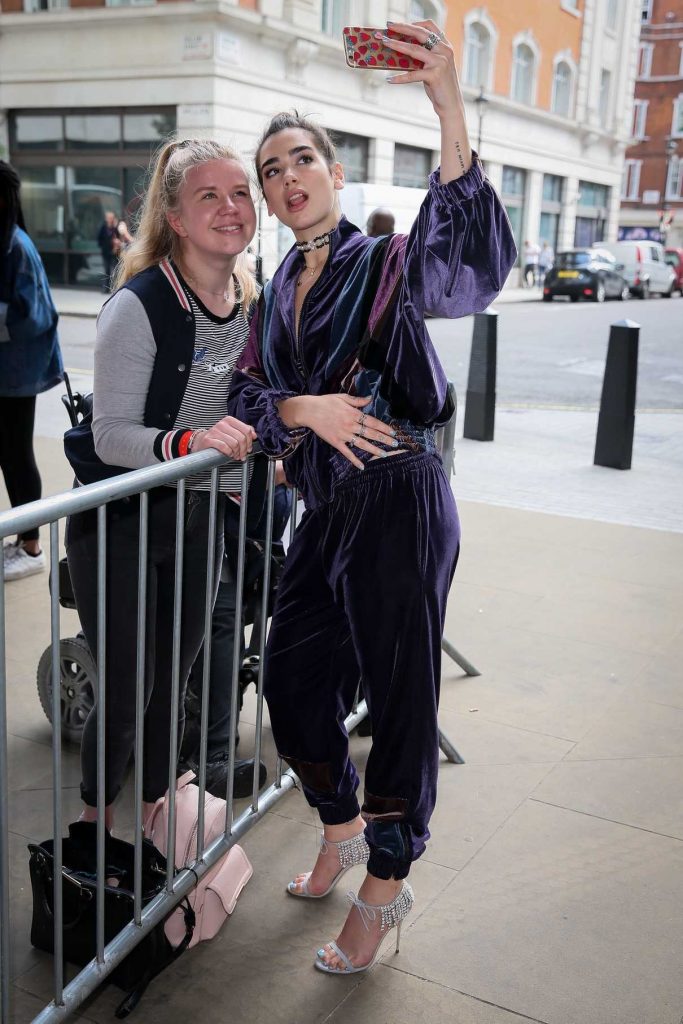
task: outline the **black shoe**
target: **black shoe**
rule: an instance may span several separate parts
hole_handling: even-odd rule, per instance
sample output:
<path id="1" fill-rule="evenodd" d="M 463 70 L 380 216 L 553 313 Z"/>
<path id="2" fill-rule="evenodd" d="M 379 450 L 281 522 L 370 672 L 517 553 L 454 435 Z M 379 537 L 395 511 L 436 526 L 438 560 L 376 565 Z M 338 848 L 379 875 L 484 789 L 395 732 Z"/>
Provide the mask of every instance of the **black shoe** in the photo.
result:
<path id="1" fill-rule="evenodd" d="M 218 756 L 207 762 L 206 779 L 206 791 L 212 795 L 222 799 L 226 799 L 227 789 L 228 757 L 227 753 Z M 254 759 L 235 760 L 233 793 L 236 798 L 243 798 L 251 795 L 253 786 Z M 267 769 L 263 763 L 259 761 L 259 790 L 263 787 L 267 777 Z"/>

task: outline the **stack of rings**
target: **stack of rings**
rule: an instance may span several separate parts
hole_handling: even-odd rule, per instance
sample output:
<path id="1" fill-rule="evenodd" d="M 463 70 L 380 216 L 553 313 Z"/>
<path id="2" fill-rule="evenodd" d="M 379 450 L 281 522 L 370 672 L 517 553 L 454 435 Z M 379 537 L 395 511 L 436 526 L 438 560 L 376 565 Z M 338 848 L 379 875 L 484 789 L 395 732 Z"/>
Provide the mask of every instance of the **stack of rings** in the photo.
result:
<path id="1" fill-rule="evenodd" d="M 443 32 L 436 33 L 431 31 L 426 41 L 421 45 L 430 52 L 439 42 L 445 41 L 445 36 Z"/>
<path id="2" fill-rule="evenodd" d="M 363 438 L 365 437 L 364 433 L 364 429 L 366 414 L 362 413 L 359 422 L 360 430 L 353 435 L 358 438 Z"/>

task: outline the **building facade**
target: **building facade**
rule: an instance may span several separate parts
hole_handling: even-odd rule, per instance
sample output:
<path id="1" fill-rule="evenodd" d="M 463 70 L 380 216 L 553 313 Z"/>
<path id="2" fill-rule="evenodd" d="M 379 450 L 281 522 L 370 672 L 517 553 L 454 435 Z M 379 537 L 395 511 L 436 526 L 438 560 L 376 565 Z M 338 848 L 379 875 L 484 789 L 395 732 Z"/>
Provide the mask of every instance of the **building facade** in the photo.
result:
<path id="1" fill-rule="evenodd" d="M 464 4 L 451 0 L 448 19 L 449 35 L 462 55 L 462 77 L 465 94 L 475 110 L 473 128 L 488 175 L 504 198 L 518 242 L 527 239 L 537 243 L 547 241 L 555 250 L 617 238 L 621 180 L 625 149 L 629 144 L 640 16 L 640 0 L 490 0 L 482 5 Z"/>
<path id="2" fill-rule="evenodd" d="M 446 27 L 461 65 L 469 125 L 475 146 L 479 137 L 487 172 L 505 199 L 517 240 L 546 238 L 556 247 L 616 236 L 623 153 L 629 135 L 641 0 L 491 0 L 485 6 L 453 0 L 447 10 L 440 0 L 45 0 L 0 0 L 0 154 L 21 171 L 27 220 L 54 283 L 96 284 L 101 270 L 95 235 L 107 208 L 133 220 L 152 150 L 168 134 L 213 136 L 232 143 L 248 161 L 264 122 L 277 110 L 296 108 L 312 115 L 335 132 L 349 184 L 341 195 L 346 214 L 361 226 L 375 205 L 392 207 L 398 230 L 408 230 L 421 201 L 429 172 L 438 162 L 439 125 L 420 86 L 388 87 L 381 72 L 349 70 L 344 63 L 340 29 L 346 24 L 375 25 L 431 17 Z M 292 238 L 269 219 L 262 204 L 257 245 L 270 275 Z"/>
<path id="3" fill-rule="evenodd" d="M 619 229 L 619 238 L 657 240 L 676 247 L 683 247 L 683 0 L 643 0 L 641 7 L 641 28 L 632 127 L 632 145 L 627 149 L 622 186 L 622 205 Z"/>

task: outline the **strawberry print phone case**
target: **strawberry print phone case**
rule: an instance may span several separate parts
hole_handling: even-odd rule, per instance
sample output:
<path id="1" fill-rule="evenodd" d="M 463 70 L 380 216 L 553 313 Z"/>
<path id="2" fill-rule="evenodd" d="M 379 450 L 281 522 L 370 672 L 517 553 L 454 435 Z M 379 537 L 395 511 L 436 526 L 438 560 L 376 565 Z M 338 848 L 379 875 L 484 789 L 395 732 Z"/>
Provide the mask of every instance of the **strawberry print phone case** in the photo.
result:
<path id="1" fill-rule="evenodd" d="M 399 71 L 422 70 L 423 63 L 392 50 L 375 37 L 375 33 L 381 32 L 391 38 L 416 44 L 416 39 L 389 29 L 384 29 L 361 27 L 344 27 L 343 38 L 347 65 L 352 68 L 364 68 L 385 69 Z"/>

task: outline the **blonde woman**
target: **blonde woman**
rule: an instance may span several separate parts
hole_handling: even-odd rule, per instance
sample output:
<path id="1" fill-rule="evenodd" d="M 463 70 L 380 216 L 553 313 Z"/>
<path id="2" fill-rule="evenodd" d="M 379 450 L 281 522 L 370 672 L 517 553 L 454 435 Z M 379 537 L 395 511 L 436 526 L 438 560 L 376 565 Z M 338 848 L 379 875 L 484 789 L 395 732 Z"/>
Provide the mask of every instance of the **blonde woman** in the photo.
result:
<path id="1" fill-rule="evenodd" d="M 122 255 L 114 294 L 101 311 L 96 330 L 93 426 L 84 425 L 67 444 L 67 453 L 81 483 L 213 448 L 239 461 L 246 459 L 255 436 L 253 429 L 227 413 L 226 401 L 233 367 L 245 344 L 248 331 L 247 311 L 257 291 L 242 254 L 254 235 L 256 220 L 246 171 L 233 151 L 215 142 L 191 140 L 166 144 L 156 158 L 136 237 Z M 112 804 L 119 791 L 134 745 L 137 618 L 138 503 L 134 498 L 109 504 L 107 590 L 106 825 L 112 826 Z M 168 785 L 175 542 L 175 489 L 162 487 L 152 493 L 150 502 L 145 703 L 144 818 Z M 209 505 L 209 474 L 191 479 L 185 512 L 184 573 L 180 661 L 180 730 L 183 726 L 182 691 L 203 639 Z M 91 651 L 97 651 L 96 607 L 97 539 L 95 512 L 72 516 L 67 529 L 67 555 L 79 614 Z M 94 708 L 85 724 L 81 751 L 83 819 L 96 818 L 96 717 Z M 240 492 L 241 467 L 231 464 L 220 471 L 219 522 L 223 522 L 224 492 Z M 222 532 L 219 528 L 216 542 L 222 547 Z"/>

